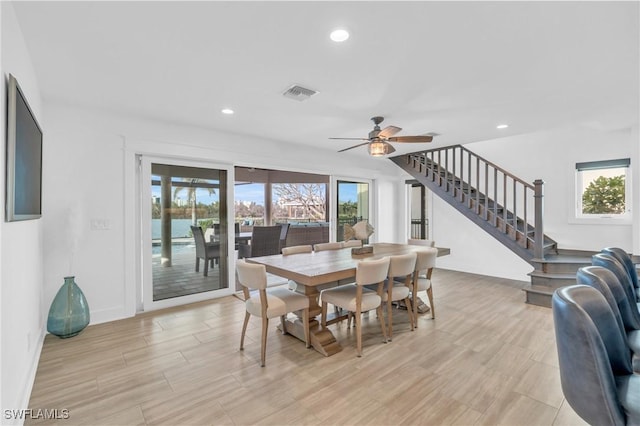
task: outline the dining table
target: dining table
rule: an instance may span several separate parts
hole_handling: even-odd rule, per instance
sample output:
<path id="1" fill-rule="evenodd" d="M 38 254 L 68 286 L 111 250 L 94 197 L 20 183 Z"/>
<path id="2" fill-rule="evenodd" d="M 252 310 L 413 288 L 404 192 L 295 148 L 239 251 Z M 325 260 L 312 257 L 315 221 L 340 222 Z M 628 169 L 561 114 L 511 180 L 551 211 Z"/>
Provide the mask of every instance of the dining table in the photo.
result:
<path id="1" fill-rule="evenodd" d="M 250 241 L 252 236 L 252 232 L 239 232 L 235 234 L 235 240 L 236 244 L 241 243 L 248 243 L 248 241 Z"/>
<path id="2" fill-rule="evenodd" d="M 252 234 L 252 232 L 237 232 L 239 233 L 235 233 L 235 242 L 236 244 L 241 243 L 246 243 L 251 240 Z M 205 235 L 205 239 L 208 239 L 209 242 L 218 242 L 219 240 L 219 235 L 217 235 L 213 233 L 208 233 L 208 231 Z"/>
<path id="3" fill-rule="evenodd" d="M 295 281 L 296 285 L 295 291 L 305 295 L 309 298 L 309 329 L 310 343 L 315 350 L 326 356 L 330 356 L 338 352 L 342 349 L 329 329 L 321 327 L 317 318 L 321 313 L 321 307 L 318 302 L 319 293 L 323 289 L 351 282 L 355 279 L 357 265 L 359 261 L 369 259 L 377 259 L 387 256 L 401 255 L 416 251 L 423 250 L 424 246 L 393 243 L 374 243 L 367 246 L 372 248 L 372 252 L 364 254 L 354 254 L 359 251 L 347 248 L 289 255 L 276 255 L 247 258 L 246 262 L 265 265 L 266 272 Z M 282 324 L 283 332 L 290 334 L 304 341 L 304 331 L 301 313 L 295 318 L 289 318 Z M 437 247 L 439 257 L 450 254 L 450 249 Z"/>

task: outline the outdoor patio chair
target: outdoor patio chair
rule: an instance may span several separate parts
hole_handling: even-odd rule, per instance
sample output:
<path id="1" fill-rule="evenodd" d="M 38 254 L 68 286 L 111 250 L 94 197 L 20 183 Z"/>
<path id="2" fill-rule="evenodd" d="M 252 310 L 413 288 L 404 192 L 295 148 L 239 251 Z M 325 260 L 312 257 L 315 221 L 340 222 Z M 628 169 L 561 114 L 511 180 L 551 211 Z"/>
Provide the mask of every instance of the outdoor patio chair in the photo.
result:
<path id="1" fill-rule="evenodd" d="M 280 254 L 280 241 L 282 230 L 281 225 L 276 225 L 274 226 L 254 226 L 252 232 L 250 244 L 240 244 L 240 250 L 239 257 L 246 258 L 273 255 Z"/>
<path id="2" fill-rule="evenodd" d="M 194 237 L 196 250 L 196 256 L 195 271 L 199 272 L 200 259 L 204 259 L 204 268 L 203 275 L 208 276 L 209 265 L 214 268 L 214 262 L 219 262 L 220 254 L 220 242 L 205 242 L 204 234 L 201 227 L 197 226 L 191 226 L 191 230 Z"/>

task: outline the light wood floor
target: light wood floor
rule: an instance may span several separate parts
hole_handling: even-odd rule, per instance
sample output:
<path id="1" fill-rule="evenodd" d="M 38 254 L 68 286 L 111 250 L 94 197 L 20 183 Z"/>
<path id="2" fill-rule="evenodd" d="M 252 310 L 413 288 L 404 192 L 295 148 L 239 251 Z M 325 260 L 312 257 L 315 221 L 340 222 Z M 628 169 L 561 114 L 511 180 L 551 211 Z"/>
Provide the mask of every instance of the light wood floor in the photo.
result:
<path id="1" fill-rule="evenodd" d="M 30 403 L 32 409 L 68 409 L 70 417 L 59 424 L 181 425 L 185 424 L 240 425 L 260 424 L 283 425 L 323 424 L 412 425 L 584 425 L 564 400 L 560 386 L 551 310 L 526 304 L 518 282 L 437 269 L 433 275 L 437 320 L 421 314 L 418 328 L 410 333 L 405 311 L 394 311 L 394 341 L 383 345 L 375 313 L 364 319 L 364 357 L 355 357 L 355 334 L 342 323 L 330 327 L 345 350 L 327 359 L 294 338 L 277 333 L 275 320 L 270 326 L 266 368 L 259 367 L 260 321 L 252 318 L 244 352 L 238 350 L 244 307 L 239 299 L 231 297 L 140 315 L 134 318 L 89 327 L 78 336 L 64 341 L 50 335 L 46 338 Z M 29 419 L 26 424 L 46 423 Z"/>

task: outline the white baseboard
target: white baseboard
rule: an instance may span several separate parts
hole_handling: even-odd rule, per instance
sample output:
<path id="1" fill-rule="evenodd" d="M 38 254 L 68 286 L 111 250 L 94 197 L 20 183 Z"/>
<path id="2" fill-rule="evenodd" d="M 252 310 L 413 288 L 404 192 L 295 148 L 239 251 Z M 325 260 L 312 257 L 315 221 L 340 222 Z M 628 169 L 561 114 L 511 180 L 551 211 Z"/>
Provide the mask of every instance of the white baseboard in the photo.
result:
<path id="1" fill-rule="evenodd" d="M 94 325 L 126 318 L 133 316 L 126 313 L 122 306 L 98 310 L 92 310 L 90 313 L 90 325 Z"/>
<path id="2" fill-rule="evenodd" d="M 46 332 L 44 325 L 42 329 L 41 329 L 35 345 L 34 350 L 31 355 L 31 360 L 28 373 L 23 381 L 23 388 L 18 390 L 15 404 L 16 410 L 25 410 L 29 408 L 29 402 L 35 379 Z M 25 419 L 18 416 L 14 418 L 8 419 L 3 411 L 3 425 L 23 425 Z"/>

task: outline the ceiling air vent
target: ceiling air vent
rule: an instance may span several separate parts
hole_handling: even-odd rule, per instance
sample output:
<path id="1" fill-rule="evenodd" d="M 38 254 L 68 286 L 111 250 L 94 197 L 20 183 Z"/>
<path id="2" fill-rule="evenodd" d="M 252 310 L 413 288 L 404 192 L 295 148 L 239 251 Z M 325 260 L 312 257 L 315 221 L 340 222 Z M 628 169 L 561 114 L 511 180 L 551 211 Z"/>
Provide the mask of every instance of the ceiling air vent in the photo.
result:
<path id="1" fill-rule="evenodd" d="M 297 85 L 293 85 L 287 89 L 283 94 L 284 97 L 292 99 L 299 101 L 304 101 L 308 99 L 319 92 Z"/>

